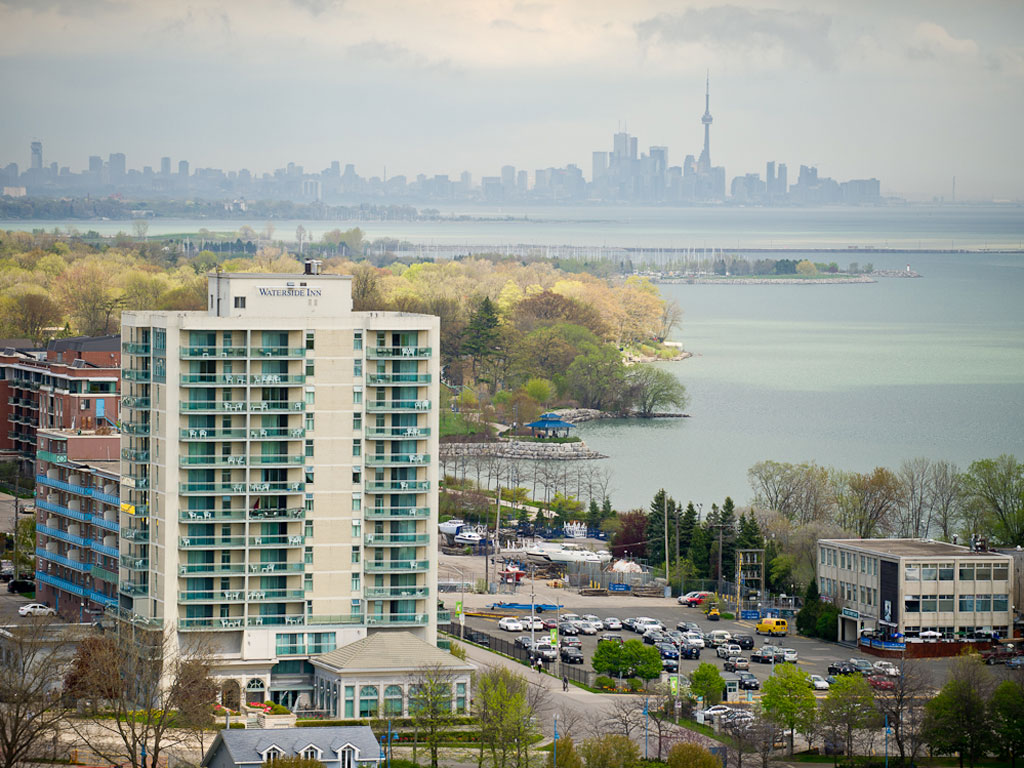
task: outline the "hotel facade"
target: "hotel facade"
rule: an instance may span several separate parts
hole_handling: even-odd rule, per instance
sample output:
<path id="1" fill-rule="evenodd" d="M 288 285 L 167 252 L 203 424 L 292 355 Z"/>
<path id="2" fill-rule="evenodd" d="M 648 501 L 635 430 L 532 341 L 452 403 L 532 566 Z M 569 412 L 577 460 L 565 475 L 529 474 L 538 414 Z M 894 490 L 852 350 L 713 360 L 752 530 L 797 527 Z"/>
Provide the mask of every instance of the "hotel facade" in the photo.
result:
<path id="1" fill-rule="evenodd" d="M 439 319 L 430 315 L 352 311 L 351 278 L 321 274 L 313 261 L 303 274 L 210 274 L 206 312 L 125 312 L 122 322 L 121 546 L 118 618 L 141 627 L 169 630 L 179 648 L 200 635 L 212 649 L 224 702 L 273 700 L 294 708 L 312 705 L 312 657 L 366 637 L 368 632 L 405 630 L 432 644 L 436 642 L 437 460 Z"/>

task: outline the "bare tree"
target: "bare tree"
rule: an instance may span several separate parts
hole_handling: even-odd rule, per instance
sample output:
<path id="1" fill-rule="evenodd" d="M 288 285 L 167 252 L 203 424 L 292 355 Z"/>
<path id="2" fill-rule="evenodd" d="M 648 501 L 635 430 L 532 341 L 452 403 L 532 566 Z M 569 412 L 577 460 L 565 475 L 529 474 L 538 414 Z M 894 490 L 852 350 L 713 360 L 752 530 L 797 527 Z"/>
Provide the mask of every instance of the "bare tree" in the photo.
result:
<path id="1" fill-rule="evenodd" d="M 897 475 L 901 485 L 896 511 L 894 530 L 897 536 L 904 538 L 919 538 L 929 536 L 931 525 L 931 514 L 930 499 L 932 495 L 931 486 L 933 475 L 930 460 L 920 457 L 910 460 L 905 460 L 901 465 Z"/>
<path id="2" fill-rule="evenodd" d="M 784 735 L 782 727 L 772 719 L 765 716 L 759 709 L 755 709 L 755 716 L 747 725 L 744 731 L 744 737 L 751 749 L 761 761 L 762 768 L 768 768 L 773 754 L 783 741 Z"/>
<path id="3" fill-rule="evenodd" d="M 632 740 L 634 734 L 644 727 L 642 715 L 638 716 L 638 710 L 633 697 L 617 697 L 607 712 L 605 720 L 605 732 L 620 734 Z"/>
<path id="4" fill-rule="evenodd" d="M 937 527 L 944 541 L 950 541 L 962 514 L 963 490 L 960 469 L 954 464 L 947 461 L 937 461 L 932 464 L 932 474 L 930 483 L 931 493 L 929 504 Z"/>
<path id="5" fill-rule="evenodd" d="M 418 733 L 419 738 L 427 747 L 430 757 L 431 768 L 438 768 L 438 753 L 440 745 L 445 741 L 454 722 L 453 695 L 455 676 L 451 668 L 438 664 L 434 664 L 418 668 L 413 672 L 410 690 L 410 714 Z"/>
<path id="6" fill-rule="evenodd" d="M 900 755 L 901 763 L 905 765 L 914 763 L 925 744 L 922 733 L 925 711 L 924 707 L 934 687 L 933 682 L 923 662 L 912 660 L 901 663 L 901 675 L 894 680 L 895 685 L 894 689 L 877 691 L 875 695 L 875 704 L 886 719 L 893 734 L 893 740 Z"/>
<path id="7" fill-rule="evenodd" d="M 119 622 L 115 633 L 99 638 L 86 649 L 80 648 L 65 679 L 65 690 L 71 697 L 93 701 L 102 700 L 113 716 L 108 719 L 68 720 L 76 736 L 105 761 L 113 763 L 129 762 L 133 768 L 143 768 L 150 763 L 156 766 L 162 753 L 195 735 L 187 726 L 203 708 L 209 709 L 215 701 L 217 688 L 210 676 L 206 639 L 197 635 L 181 646 L 177 646 L 173 629 L 145 629 Z"/>
<path id="8" fill-rule="evenodd" d="M 0 665 L 0 768 L 12 768 L 26 764 L 39 755 L 40 746 L 56 734 L 58 725 L 65 713 L 60 697 L 62 676 L 71 656 L 70 638 L 66 634 L 55 631 L 53 619 L 38 617 L 21 624 L 0 628 L 0 651 L 4 660 Z"/>

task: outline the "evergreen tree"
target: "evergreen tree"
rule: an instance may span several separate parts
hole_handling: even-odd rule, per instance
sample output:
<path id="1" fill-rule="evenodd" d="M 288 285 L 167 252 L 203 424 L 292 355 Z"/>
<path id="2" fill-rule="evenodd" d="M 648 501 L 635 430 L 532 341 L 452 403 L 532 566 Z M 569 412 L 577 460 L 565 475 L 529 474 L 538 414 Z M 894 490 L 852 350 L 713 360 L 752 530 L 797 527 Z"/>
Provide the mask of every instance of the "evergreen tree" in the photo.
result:
<path id="1" fill-rule="evenodd" d="M 603 500 L 601 510 L 601 515 L 602 521 L 615 516 L 615 513 L 613 509 L 609 498 L 606 496 Z"/>
<path id="2" fill-rule="evenodd" d="M 710 533 L 706 525 L 698 525 L 694 528 L 688 552 L 688 556 L 693 565 L 696 577 L 702 579 L 708 579 L 710 572 Z"/>
<path id="3" fill-rule="evenodd" d="M 736 524 L 737 524 L 733 499 L 727 496 L 720 511 L 719 522 L 723 527 L 721 540 L 722 544 L 722 567 L 723 571 L 721 578 L 726 581 L 734 581 L 736 577 Z"/>
<path id="4" fill-rule="evenodd" d="M 690 501 L 681 517 L 679 528 L 679 544 L 681 552 L 685 554 L 689 552 L 694 531 L 698 525 L 698 514 L 692 501 Z"/>
<path id="5" fill-rule="evenodd" d="M 601 510 L 595 499 L 591 499 L 588 509 L 587 520 L 588 529 L 599 529 L 602 521 L 602 515 Z"/>
<path id="6" fill-rule="evenodd" d="M 473 359 L 473 372 L 475 378 L 477 367 L 477 362 L 492 354 L 497 344 L 499 320 L 498 314 L 489 297 L 485 297 L 476 312 L 472 314 L 463 336 L 460 352 L 464 355 L 470 355 Z"/>
<path id="7" fill-rule="evenodd" d="M 674 559 L 675 553 L 675 527 L 677 511 L 676 502 L 671 497 L 667 497 L 666 489 L 660 489 L 654 497 L 650 505 L 650 513 L 647 518 L 646 536 L 648 541 L 648 556 L 652 564 L 665 563 L 665 516 L 667 510 L 669 531 L 669 553 Z"/>

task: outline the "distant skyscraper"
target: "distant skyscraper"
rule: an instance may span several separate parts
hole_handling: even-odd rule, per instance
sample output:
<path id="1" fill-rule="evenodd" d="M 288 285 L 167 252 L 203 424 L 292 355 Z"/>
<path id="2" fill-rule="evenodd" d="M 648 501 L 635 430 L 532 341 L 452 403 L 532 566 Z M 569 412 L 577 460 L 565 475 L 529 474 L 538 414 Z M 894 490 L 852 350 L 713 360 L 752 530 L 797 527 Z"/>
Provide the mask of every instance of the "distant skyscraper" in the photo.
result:
<path id="1" fill-rule="evenodd" d="M 766 165 L 766 190 L 768 195 L 773 195 L 775 192 L 775 180 L 776 176 L 775 169 L 775 161 L 768 161 Z"/>
<path id="2" fill-rule="evenodd" d="M 33 170 L 41 171 L 43 166 L 42 153 L 42 144 L 39 140 L 31 142 L 30 146 L 31 150 L 31 163 L 30 168 Z"/>
<path id="3" fill-rule="evenodd" d="M 701 121 L 704 126 L 704 146 L 698 162 L 700 172 L 705 173 L 710 172 L 712 166 L 710 155 L 710 127 L 713 121 L 709 108 L 709 74 L 708 72 L 706 83 L 706 109 Z"/>
<path id="4" fill-rule="evenodd" d="M 110 175 L 112 181 L 116 181 L 122 179 L 126 173 L 126 157 L 124 153 L 111 153 L 108 158 L 108 162 Z"/>
<path id="5" fill-rule="evenodd" d="M 515 190 L 515 180 L 516 170 L 514 166 L 506 165 L 501 168 L 501 185 L 506 194 L 511 193 Z"/>
<path id="6" fill-rule="evenodd" d="M 521 170 L 517 172 L 516 184 L 518 193 L 525 194 L 528 190 L 528 172 L 525 170 Z"/>
<path id="7" fill-rule="evenodd" d="M 101 156 L 89 156 L 89 172 L 98 175 L 102 172 L 103 166 L 103 161 Z"/>
<path id="8" fill-rule="evenodd" d="M 787 167 L 785 163 L 780 163 L 778 166 L 776 180 L 776 189 L 778 194 L 785 196 L 788 192 L 788 188 Z"/>
<path id="9" fill-rule="evenodd" d="M 171 175 L 171 157 L 162 157 L 161 162 L 160 171 L 161 175 L 166 177 Z"/>
<path id="10" fill-rule="evenodd" d="M 178 164 L 178 174 L 180 177 L 187 178 L 189 175 L 189 163 L 185 160 L 181 160 Z"/>
<path id="11" fill-rule="evenodd" d="M 609 153 L 604 151 L 594 151 L 592 154 L 592 181 L 596 182 L 607 174 L 608 167 Z"/>

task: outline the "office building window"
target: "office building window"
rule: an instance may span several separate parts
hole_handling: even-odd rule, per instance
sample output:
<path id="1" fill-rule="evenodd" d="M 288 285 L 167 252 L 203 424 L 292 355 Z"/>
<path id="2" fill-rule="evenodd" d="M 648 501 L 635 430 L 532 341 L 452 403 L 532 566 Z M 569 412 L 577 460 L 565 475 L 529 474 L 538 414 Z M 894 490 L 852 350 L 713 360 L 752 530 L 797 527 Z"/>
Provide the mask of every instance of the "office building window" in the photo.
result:
<path id="1" fill-rule="evenodd" d="M 1008 610 L 1008 594 L 992 594 L 992 611 L 997 612 L 1004 612 Z"/>
<path id="2" fill-rule="evenodd" d="M 954 567 L 952 563 L 942 563 L 938 565 L 938 581 L 954 581 Z"/>
<path id="3" fill-rule="evenodd" d="M 1008 564 L 1002 563 L 1004 564 L 992 564 L 992 581 L 1003 581 L 1008 580 L 1009 575 Z"/>
<path id="4" fill-rule="evenodd" d="M 946 594 L 944 595 L 939 595 L 938 600 L 938 610 L 941 612 L 952 612 L 955 608 L 954 597 L 950 594 Z"/>
<path id="5" fill-rule="evenodd" d="M 921 611 L 920 595 L 907 595 L 905 598 L 905 605 L 904 609 L 906 613 L 917 613 Z"/>
<path id="6" fill-rule="evenodd" d="M 918 565 L 914 564 L 907 564 L 905 567 L 905 581 L 920 581 L 920 569 Z"/>
<path id="7" fill-rule="evenodd" d="M 921 604 L 921 612 L 936 612 L 937 608 L 937 599 L 935 595 L 929 596 L 927 595 L 922 597 Z"/>
<path id="8" fill-rule="evenodd" d="M 973 612 L 975 609 L 974 595 L 968 594 L 961 594 L 959 597 L 959 611 L 964 612 Z"/>
<path id="9" fill-rule="evenodd" d="M 987 594 L 980 594 L 975 596 L 975 611 L 980 612 L 987 612 L 992 610 L 992 596 Z"/>
<path id="10" fill-rule="evenodd" d="M 937 566 L 934 564 L 923 564 L 921 567 L 921 581 L 933 581 L 937 580 L 938 574 Z"/>
<path id="11" fill-rule="evenodd" d="M 974 563 L 961 563 L 959 567 L 959 581 L 974 581 Z"/>

